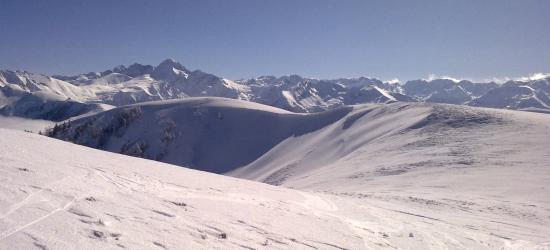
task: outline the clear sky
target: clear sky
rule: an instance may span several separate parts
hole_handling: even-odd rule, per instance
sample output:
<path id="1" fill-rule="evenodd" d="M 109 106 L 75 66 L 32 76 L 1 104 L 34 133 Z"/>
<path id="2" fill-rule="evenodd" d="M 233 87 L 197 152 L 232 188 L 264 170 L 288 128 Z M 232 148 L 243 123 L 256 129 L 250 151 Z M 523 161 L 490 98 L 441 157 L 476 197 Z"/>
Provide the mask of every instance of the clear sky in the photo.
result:
<path id="1" fill-rule="evenodd" d="M 536 72 L 550 72 L 550 0 L 381 0 L 377 1 L 353 0 L 200 0 L 192 1 L 136 0 L 81 1 L 73 0 L 0 0 L 0 69 L 20 69 L 49 74 L 72 74 L 103 70 L 117 65 L 137 62 L 156 65 L 165 58 L 173 58 L 191 69 L 198 69 L 232 79 L 266 75 L 298 74 L 309 77 L 324 78 L 367 76 L 388 80 L 396 77 L 402 80 L 425 78 L 431 74 L 461 78 L 480 79 L 521 76 Z"/>

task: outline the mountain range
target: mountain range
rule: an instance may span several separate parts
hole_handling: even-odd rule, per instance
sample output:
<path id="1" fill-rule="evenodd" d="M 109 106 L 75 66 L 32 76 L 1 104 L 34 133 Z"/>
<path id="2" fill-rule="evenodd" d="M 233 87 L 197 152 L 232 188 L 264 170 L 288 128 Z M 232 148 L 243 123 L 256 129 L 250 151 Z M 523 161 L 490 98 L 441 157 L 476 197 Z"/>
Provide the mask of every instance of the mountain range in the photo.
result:
<path id="1" fill-rule="evenodd" d="M 58 121 L 90 113 L 95 113 L 116 107 L 143 102 L 205 96 L 220 97 L 250 101 L 300 113 L 307 113 L 323 111 L 346 105 L 366 103 L 388 103 L 396 101 L 445 103 L 484 107 L 513 109 L 543 112 L 550 110 L 550 77 L 537 80 L 519 81 L 509 81 L 503 84 L 490 83 L 476 83 L 464 80 L 460 81 L 445 79 L 407 81 L 403 84 L 384 82 L 377 79 L 364 77 L 321 80 L 292 75 L 279 77 L 266 76 L 245 80 L 230 80 L 197 70 L 190 70 L 174 60 L 168 59 L 156 66 L 137 64 L 116 67 L 102 72 L 93 72 L 72 76 L 53 75 L 49 76 L 22 71 L 0 70 L 0 114 Z"/>

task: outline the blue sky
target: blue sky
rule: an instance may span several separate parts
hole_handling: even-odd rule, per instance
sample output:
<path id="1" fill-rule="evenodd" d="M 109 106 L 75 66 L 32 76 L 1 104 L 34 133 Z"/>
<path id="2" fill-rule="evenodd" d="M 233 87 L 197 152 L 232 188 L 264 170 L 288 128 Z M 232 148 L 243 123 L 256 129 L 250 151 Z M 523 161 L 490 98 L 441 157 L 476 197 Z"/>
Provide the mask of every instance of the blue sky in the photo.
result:
<path id="1" fill-rule="evenodd" d="M 368 76 L 386 79 L 398 78 L 402 80 L 426 78 L 431 74 L 460 78 L 481 79 L 523 76 L 536 72 L 550 72 L 550 0 L 402 0 L 358 1 L 287 0 L 216 0 L 176 1 L 148 0 L 86 1 L 0 0 L 0 69 L 21 69 L 50 74 L 72 74 L 103 70 L 121 64 L 137 62 L 156 65 L 165 58 L 172 58 L 192 69 L 199 69 L 232 79 L 266 75 L 298 74 L 309 77 L 326 78 Z"/>

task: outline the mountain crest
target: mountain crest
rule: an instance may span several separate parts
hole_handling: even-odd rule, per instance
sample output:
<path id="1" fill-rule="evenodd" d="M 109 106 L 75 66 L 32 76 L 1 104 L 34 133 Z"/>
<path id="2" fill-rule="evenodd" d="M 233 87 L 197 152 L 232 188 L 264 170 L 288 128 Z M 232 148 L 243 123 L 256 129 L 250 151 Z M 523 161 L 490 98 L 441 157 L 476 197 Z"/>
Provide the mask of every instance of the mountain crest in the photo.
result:
<path id="1" fill-rule="evenodd" d="M 151 74 L 151 77 L 161 80 L 172 80 L 174 79 L 182 76 L 186 78 L 188 77 L 189 70 L 188 70 L 181 64 L 172 59 L 166 59 L 157 66 L 154 69 Z"/>

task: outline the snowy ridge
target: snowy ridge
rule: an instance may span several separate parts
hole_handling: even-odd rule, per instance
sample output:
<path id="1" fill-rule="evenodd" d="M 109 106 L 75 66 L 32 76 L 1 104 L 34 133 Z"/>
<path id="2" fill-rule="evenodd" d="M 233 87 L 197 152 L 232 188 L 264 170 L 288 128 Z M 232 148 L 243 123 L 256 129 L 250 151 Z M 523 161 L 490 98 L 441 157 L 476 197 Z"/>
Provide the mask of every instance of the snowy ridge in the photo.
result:
<path id="1" fill-rule="evenodd" d="M 318 129 L 345 116 L 352 109 L 342 108 L 311 115 L 298 114 L 260 104 L 230 99 L 209 97 L 141 103 L 118 108 L 63 124 L 52 129 L 49 135 L 61 139 L 92 147 L 155 160 L 217 173 L 224 173 L 251 162 L 288 137 L 301 135 Z"/>
<path id="2" fill-rule="evenodd" d="M 378 87 L 374 86 L 374 90 L 375 89 L 378 91 L 385 97 L 390 101 L 397 101 L 397 99 L 389 94 L 387 91 Z"/>
<path id="3" fill-rule="evenodd" d="M 436 142 L 449 140 L 442 135 L 461 129 L 472 132 L 484 132 L 508 127 L 502 118 L 510 116 L 509 112 L 452 105 L 395 102 L 390 104 L 373 104 L 346 106 L 329 111 L 309 114 L 294 113 L 264 105 L 232 99 L 207 97 L 143 103 L 118 108 L 63 124 L 50 131 L 50 136 L 97 148 L 146 158 L 218 173 L 235 170 L 232 175 L 276 184 L 286 182 L 290 174 L 290 165 L 294 172 L 301 168 L 317 170 L 323 166 L 346 159 L 387 138 L 422 138 L 433 129 L 440 137 L 433 138 Z M 456 155 L 454 162 L 436 162 L 434 157 L 425 156 L 432 160 L 428 165 L 468 166 L 476 163 L 470 156 L 465 160 Z M 403 139 L 401 147 L 405 148 L 412 142 L 408 139 Z M 406 173 L 410 169 L 404 167 L 394 171 Z M 287 171 L 280 180 L 276 178 L 277 173 Z M 304 179 L 298 175 L 292 175 L 301 180 L 302 185 Z M 443 145 L 433 144 L 437 148 Z"/>

